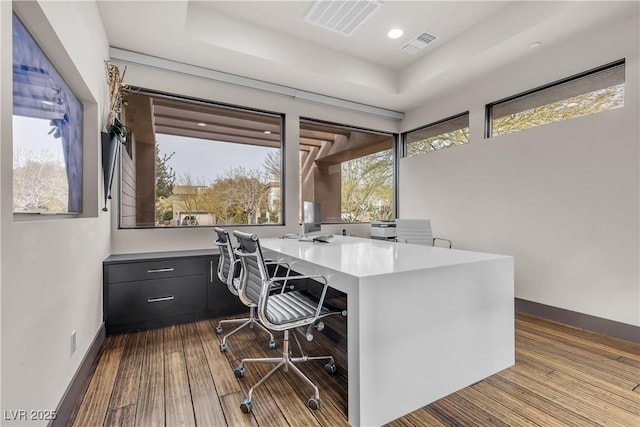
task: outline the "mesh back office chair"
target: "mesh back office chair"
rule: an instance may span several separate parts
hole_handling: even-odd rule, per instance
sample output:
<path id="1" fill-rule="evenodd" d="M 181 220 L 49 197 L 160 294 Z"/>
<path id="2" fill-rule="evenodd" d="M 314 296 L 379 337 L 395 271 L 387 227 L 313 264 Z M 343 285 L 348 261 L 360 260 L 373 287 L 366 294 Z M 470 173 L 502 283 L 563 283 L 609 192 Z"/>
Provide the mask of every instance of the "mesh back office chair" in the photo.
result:
<path id="1" fill-rule="evenodd" d="M 214 243 L 219 247 L 220 255 L 217 271 L 218 276 L 221 281 L 226 284 L 230 292 L 235 295 L 239 296 L 238 288 L 241 281 L 236 276 L 241 263 L 236 257 L 227 230 L 216 227 L 214 229 L 217 234 L 218 238 Z M 273 334 L 260 323 L 257 318 L 255 313 L 256 305 L 252 303 L 248 304 L 244 301 L 242 302 L 250 308 L 250 313 L 248 318 L 221 320 L 216 328 L 216 332 L 220 335 L 223 331 L 222 324 L 230 324 L 241 323 L 239 326 L 224 336 L 220 348 L 221 353 L 227 351 L 227 338 L 242 329 L 248 326 L 251 328 L 255 325 L 269 334 L 270 338 L 269 344 L 269 348 L 275 349 L 275 342 Z"/>
<path id="2" fill-rule="evenodd" d="M 451 248 L 452 244 L 451 240 L 435 237 L 433 237 L 430 219 L 396 219 L 396 241 L 401 242 L 418 244 L 430 246 L 434 246 L 436 241 L 439 240 L 448 243 L 448 247 Z"/>
<path id="3" fill-rule="evenodd" d="M 304 353 L 296 336 L 294 336 L 302 356 L 294 358 L 289 350 L 289 332 L 295 328 L 303 332 L 308 341 L 313 339 L 312 329 L 322 330 L 323 324 L 318 320 L 330 315 L 340 314 L 346 316 L 346 311 L 332 310 L 323 305 L 328 285 L 325 277 L 318 275 L 279 277 L 269 277 L 257 235 L 233 231 L 238 240 L 239 246 L 235 251 L 242 263 L 241 284 L 239 290 L 240 297 L 256 303 L 258 307 L 257 312 L 260 320 L 268 329 L 284 332 L 282 356 L 274 358 L 247 358 L 242 360 L 240 364 L 234 371 L 236 377 L 241 378 L 245 373 L 244 365 L 248 363 L 276 363 L 275 367 L 250 388 L 247 396 L 241 404 L 241 409 L 245 414 L 252 411 L 251 397 L 254 390 L 282 366 L 286 372 L 289 368 L 314 389 L 314 395 L 309 398 L 307 406 L 312 409 L 320 409 L 321 403 L 317 386 L 301 372 L 295 363 L 313 360 L 329 360 L 324 369 L 332 375 L 337 371 L 333 356 L 309 356 Z M 315 300 L 305 293 L 298 291 L 271 293 L 272 287 L 277 286 L 277 282 L 285 280 L 305 280 L 314 279 L 322 282 L 324 286 L 319 300 Z"/>

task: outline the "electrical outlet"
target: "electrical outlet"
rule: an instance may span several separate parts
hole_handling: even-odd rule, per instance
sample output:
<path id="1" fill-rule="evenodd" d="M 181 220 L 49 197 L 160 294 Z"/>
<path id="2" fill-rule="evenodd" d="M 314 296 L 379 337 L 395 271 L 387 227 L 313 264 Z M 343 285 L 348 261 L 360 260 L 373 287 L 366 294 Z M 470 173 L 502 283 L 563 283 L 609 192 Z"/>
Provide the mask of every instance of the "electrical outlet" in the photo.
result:
<path id="1" fill-rule="evenodd" d="M 74 330 L 71 334 L 71 339 L 70 344 L 71 342 L 71 354 L 73 354 L 76 350 L 76 331 Z"/>

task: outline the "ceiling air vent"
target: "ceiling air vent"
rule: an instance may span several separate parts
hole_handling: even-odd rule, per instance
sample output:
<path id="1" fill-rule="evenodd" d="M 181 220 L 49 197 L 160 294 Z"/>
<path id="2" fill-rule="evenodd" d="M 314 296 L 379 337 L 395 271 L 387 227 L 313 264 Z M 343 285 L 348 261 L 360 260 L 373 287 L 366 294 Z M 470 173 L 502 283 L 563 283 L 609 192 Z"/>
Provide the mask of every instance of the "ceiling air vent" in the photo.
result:
<path id="1" fill-rule="evenodd" d="M 304 21 L 317 25 L 323 28 L 349 36 L 369 17 L 382 5 L 382 2 L 377 0 L 352 0 L 346 1 L 324 0 L 316 0 L 311 6 L 304 17 Z"/>
<path id="2" fill-rule="evenodd" d="M 399 49 L 409 54 L 413 54 L 417 52 L 425 47 L 432 42 L 438 38 L 431 34 L 424 32 L 414 39 Z"/>

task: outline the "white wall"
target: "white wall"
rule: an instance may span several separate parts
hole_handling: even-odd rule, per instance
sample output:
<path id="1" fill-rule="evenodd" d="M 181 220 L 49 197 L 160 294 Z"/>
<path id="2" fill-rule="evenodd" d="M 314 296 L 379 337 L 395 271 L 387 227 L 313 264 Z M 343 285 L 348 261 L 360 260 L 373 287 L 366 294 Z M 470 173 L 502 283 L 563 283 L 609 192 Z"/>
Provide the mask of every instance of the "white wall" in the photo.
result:
<path id="1" fill-rule="evenodd" d="M 12 3 L 2 1 L 0 5 L 1 38 L 0 62 L 1 138 L 0 165 L 1 211 L 0 226 L 2 361 L 2 411 L 39 409 L 52 410 L 56 408 L 102 323 L 102 260 L 109 254 L 110 234 L 110 215 L 100 210 L 99 201 L 102 197 L 99 151 L 100 112 L 106 87 L 104 61 L 108 56 L 108 45 L 95 2 L 16 2 L 14 6 L 24 22 L 85 105 L 84 152 L 84 216 L 75 219 L 15 220 L 12 213 L 12 84 L 11 23 Z M 70 333 L 75 330 L 77 334 L 77 350 L 71 354 Z M 17 421 L 3 420 L 3 425 L 20 425 Z M 34 425 L 47 423 L 28 420 L 25 424 Z"/>
<path id="2" fill-rule="evenodd" d="M 264 237 L 273 237 L 299 232 L 298 213 L 299 174 L 298 170 L 299 146 L 299 117 L 306 117 L 377 130 L 392 132 L 399 132 L 398 121 L 350 111 L 337 109 L 295 100 L 290 97 L 266 93 L 254 90 L 139 65 L 121 63 L 120 68 L 126 66 L 126 84 L 214 101 L 275 112 L 285 114 L 285 193 L 285 226 L 238 227 L 247 232 L 255 232 Z M 131 253 L 153 251 L 212 248 L 214 239 L 214 232 L 211 227 L 195 228 L 149 229 L 118 229 L 117 208 L 112 211 L 112 253 Z M 339 234 L 343 228 L 350 234 L 366 237 L 370 232 L 368 224 L 333 224 L 323 226 L 322 231 L 326 233 Z"/>
<path id="3" fill-rule="evenodd" d="M 435 234 L 452 239 L 457 248 L 514 255 L 516 268 L 516 297 L 632 325 L 640 325 L 639 224 L 640 187 L 639 168 L 639 23 L 636 3 L 636 14 L 595 31 L 591 30 L 561 44 L 547 43 L 518 61 L 468 83 L 415 111 L 408 112 L 402 128 L 408 130 L 470 110 L 471 144 L 404 159 L 400 161 L 399 214 L 403 218 L 431 217 Z M 624 108 L 485 140 L 483 136 L 485 104 L 622 58 L 626 58 L 626 84 Z"/>

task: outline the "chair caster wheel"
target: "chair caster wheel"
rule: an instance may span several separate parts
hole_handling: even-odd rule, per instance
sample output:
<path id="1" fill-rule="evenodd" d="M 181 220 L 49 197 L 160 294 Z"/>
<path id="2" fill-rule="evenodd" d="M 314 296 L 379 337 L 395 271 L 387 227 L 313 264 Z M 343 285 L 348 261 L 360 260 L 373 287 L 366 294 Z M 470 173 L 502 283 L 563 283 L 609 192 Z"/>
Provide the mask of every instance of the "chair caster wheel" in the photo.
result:
<path id="1" fill-rule="evenodd" d="M 324 369 L 327 373 L 331 374 L 335 374 L 337 372 L 337 368 L 335 364 L 336 363 L 328 363 L 324 365 Z"/>
<path id="2" fill-rule="evenodd" d="M 227 345 L 223 343 L 221 344 L 220 345 L 220 351 L 224 353 L 225 352 L 227 351 Z"/>
<path id="3" fill-rule="evenodd" d="M 245 369 L 242 367 L 236 367 L 234 370 L 234 374 L 236 378 L 240 378 L 244 377 L 245 373 Z"/>
<path id="4" fill-rule="evenodd" d="M 248 414 L 252 411 L 252 403 L 246 399 L 241 403 L 240 408 L 243 413 Z"/>
<path id="5" fill-rule="evenodd" d="M 271 340 L 269 343 L 269 349 L 275 349 L 276 347 L 276 345 L 275 340 Z"/>
<path id="6" fill-rule="evenodd" d="M 319 398 L 312 397 L 308 400 L 307 405 L 308 407 L 313 410 L 317 410 L 320 409 L 321 405 L 321 402 Z"/>
<path id="7" fill-rule="evenodd" d="M 221 326 L 217 326 L 215 329 L 216 333 L 218 334 L 222 334 L 223 330 Z"/>

